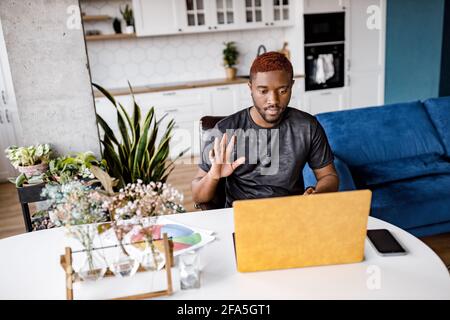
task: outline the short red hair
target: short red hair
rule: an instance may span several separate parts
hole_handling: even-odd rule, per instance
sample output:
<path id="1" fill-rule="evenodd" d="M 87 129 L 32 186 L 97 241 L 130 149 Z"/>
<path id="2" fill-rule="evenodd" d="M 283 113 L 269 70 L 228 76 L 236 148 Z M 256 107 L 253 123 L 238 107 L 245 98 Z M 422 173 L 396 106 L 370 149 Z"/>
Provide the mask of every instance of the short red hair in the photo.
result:
<path id="1" fill-rule="evenodd" d="M 293 76 L 293 68 L 291 62 L 287 59 L 285 55 L 278 52 L 272 51 L 260 55 L 254 60 L 250 69 L 250 80 L 259 72 L 277 71 L 281 70 L 287 72 L 292 80 Z"/>

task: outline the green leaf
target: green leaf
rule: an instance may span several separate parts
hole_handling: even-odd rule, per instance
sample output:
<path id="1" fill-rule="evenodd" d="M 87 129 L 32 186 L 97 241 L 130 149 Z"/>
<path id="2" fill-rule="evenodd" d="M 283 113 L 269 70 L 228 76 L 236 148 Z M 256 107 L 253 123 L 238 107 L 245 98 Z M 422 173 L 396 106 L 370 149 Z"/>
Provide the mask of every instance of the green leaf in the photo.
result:
<path id="1" fill-rule="evenodd" d="M 119 179 L 119 182 L 122 186 L 125 185 L 122 173 L 123 168 L 119 158 L 118 158 L 116 153 L 114 149 L 111 144 L 104 140 L 100 141 L 103 143 L 105 149 L 104 152 L 104 157 L 112 173 L 113 177 Z"/>
<path id="2" fill-rule="evenodd" d="M 130 152 L 131 148 L 131 143 L 135 143 L 136 136 L 135 135 L 135 127 L 130 118 L 128 114 L 125 109 L 121 103 L 119 103 L 119 107 L 122 113 L 122 115 L 126 120 L 127 122 L 132 135 L 131 139 L 129 138 L 127 139 L 128 143 L 128 144 L 126 147 L 128 153 Z"/>
<path id="3" fill-rule="evenodd" d="M 27 178 L 25 174 L 23 173 L 21 174 L 16 178 L 15 183 L 16 187 L 22 187 L 23 185 L 27 180 Z"/>
<path id="4" fill-rule="evenodd" d="M 109 140 L 110 140 L 116 144 L 117 145 L 119 145 L 119 143 L 113 132 L 109 126 L 104 120 L 102 117 L 97 114 L 97 120 L 105 132 L 105 136 L 107 136 Z"/>
<path id="5" fill-rule="evenodd" d="M 117 110 L 116 102 L 112 95 L 106 90 L 102 87 L 97 84 L 93 83 L 91 84 L 98 89 L 114 106 Z"/>
<path id="6" fill-rule="evenodd" d="M 90 170 L 95 177 L 99 180 L 102 185 L 104 190 L 106 191 L 108 195 L 112 195 L 114 194 L 113 187 L 114 183 L 114 179 L 109 175 L 98 167 L 96 166 L 92 166 Z"/>
<path id="7" fill-rule="evenodd" d="M 117 115 L 119 130 L 121 133 L 123 145 L 124 150 L 125 148 L 126 153 L 129 153 L 130 147 L 130 140 L 127 129 L 125 123 L 125 122 L 119 110 L 117 110 Z"/>
<path id="8" fill-rule="evenodd" d="M 143 160 L 144 153 L 148 146 L 149 139 L 148 138 L 149 126 L 150 128 L 152 116 L 151 118 L 147 116 L 146 121 L 144 124 L 142 134 L 138 142 L 137 148 L 135 152 L 135 154 L 132 173 L 132 177 L 138 177 L 139 175 L 141 164 Z"/>

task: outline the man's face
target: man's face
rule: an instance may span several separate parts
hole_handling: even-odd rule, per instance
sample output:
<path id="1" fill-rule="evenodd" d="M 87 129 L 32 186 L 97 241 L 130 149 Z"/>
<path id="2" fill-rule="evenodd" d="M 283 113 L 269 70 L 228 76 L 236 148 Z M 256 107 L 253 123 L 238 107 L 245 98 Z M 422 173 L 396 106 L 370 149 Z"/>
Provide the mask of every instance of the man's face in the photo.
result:
<path id="1" fill-rule="evenodd" d="M 279 70 L 280 71 L 259 72 L 255 74 L 249 84 L 254 105 L 258 113 L 267 124 L 272 124 L 277 123 L 290 100 L 292 91 L 291 91 L 294 80 L 290 78 L 289 73 Z"/>

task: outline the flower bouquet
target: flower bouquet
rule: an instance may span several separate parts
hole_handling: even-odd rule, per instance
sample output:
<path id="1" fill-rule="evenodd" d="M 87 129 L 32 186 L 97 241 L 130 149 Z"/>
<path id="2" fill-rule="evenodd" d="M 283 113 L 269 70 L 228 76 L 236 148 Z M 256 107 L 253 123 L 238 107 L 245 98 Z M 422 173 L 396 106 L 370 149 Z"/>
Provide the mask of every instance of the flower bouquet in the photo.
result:
<path id="1" fill-rule="evenodd" d="M 169 185 L 161 182 L 145 184 L 140 180 L 135 183 L 126 185 L 115 194 L 112 187 L 116 182 L 109 175 L 94 165 L 91 169 L 97 178 L 89 182 L 77 180 L 72 180 L 63 184 L 48 184 L 44 189 L 42 195 L 49 199 L 51 203 L 49 214 L 51 221 L 58 226 L 65 226 L 69 234 L 81 244 L 87 257 L 85 262 L 78 272 L 82 280 L 96 280 L 103 277 L 108 267 L 114 275 L 122 277 L 134 275 L 140 265 L 144 270 L 154 270 L 161 269 L 164 264 L 163 254 L 154 247 L 153 240 L 153 234 L 154 216 L 185 212 L 182 205 L 183 197 L 179 192 Z M 108 262 L 103 255 L 93 253 L 98 249 L 94 244 L 96 239 L 102 248 L 102 239 L 98 236 L 107 231 L 113 232 L 116 242 L 114 247 L 120 247 L 117 256 Z M 136 235 L 141 235 L 139 245 L 144 245 L 144 250 L 138 254 L 130 255 L 125 246 L 132 247 Z M 94 187 L 97 182 L 101 183 L 102 187 Z"/>

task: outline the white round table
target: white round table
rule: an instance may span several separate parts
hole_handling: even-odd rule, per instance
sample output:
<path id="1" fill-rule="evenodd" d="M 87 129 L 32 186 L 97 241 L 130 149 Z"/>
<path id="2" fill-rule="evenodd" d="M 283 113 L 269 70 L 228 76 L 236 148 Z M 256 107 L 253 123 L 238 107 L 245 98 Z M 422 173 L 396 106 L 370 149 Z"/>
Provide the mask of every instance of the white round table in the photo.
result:
<path id="1" fill-rule="evenodd" d="M 422 242 L 410 234 L 386 222 L 369 217 L 368 229 L 388 228 L 408 250 L 408 256 L 380 257 L 366 240 L 365 253 L 365 260 L 361 263 L 248 273 L 237 273 L 232 237 L 232 233 L 234 229 L 232 208 L 203 212 L 197 212 L 170 216 L 170 219 L 191 226 L 215 231 L 216 240 L 200 250 L 201 271 L 201 285 L 199 289 L 177 290 L 167 299 L 450 299 L 450 278 L 448 270 L 438 256 Z M 64 228 L 56 228 L 19 235 L 0 240 L 0 299 L 65 299 L 65 275 L 59 263 L 59 257 L 64 251 Z"/>

